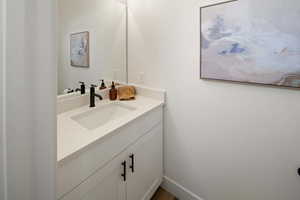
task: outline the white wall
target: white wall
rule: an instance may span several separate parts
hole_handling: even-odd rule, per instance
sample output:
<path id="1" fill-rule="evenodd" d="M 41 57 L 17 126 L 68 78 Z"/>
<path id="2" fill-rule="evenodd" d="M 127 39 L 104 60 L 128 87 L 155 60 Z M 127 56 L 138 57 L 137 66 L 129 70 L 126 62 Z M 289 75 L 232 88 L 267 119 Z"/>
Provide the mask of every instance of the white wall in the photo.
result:
<path id="1" fill-rule="evenodd" d="M 6 126 L 7 144 L 7 155 L 8 199 L 29 199 L 33 198 L 32 189 L 33 184 L 32 165 L 33 164 L 32 151 L 33 142 L 32 139 L 33 125 L 32 118 L 33 116 L 32 111 L 33 109 L 32 98 L 28 96 L 34 94 L 31 90 L 33 82 L 29 78 L 33 72 L 32 68 L 27 68 L 29 63 L 25 60 L 29 55 L 29 51 L 25 52 L 26 40 L 26 36 L 25 23 L 29 20 L 25 12 L 25 4 L 31 2 L 24 0 L 19 1 L 7 1 L 7 43 L 8 45 L 6 50 L 7 56 L 6 71 L 7 85 L 6 102 L 7 100 L 6 109 L 7 109 L 6 116 L 7 122 Z M 20 170 L 20 166 L 22 166 L 22 170 Z"/>
<path id="2" fill-rule="evenodd" d="M 34 175 L 34 200 L 56 200 L 56 175 L 57 153 L 57 125 L 56 110 L 57 96 L 57 68 L 53 67 L 57 65 L 56 42 L 56 17 L 57 5 L 56 1 L 50 0 L 45 0 L 43 1 L 34 1 L 33 9 L 35 12 L 35 17 L 29 10 L 29 15 L 35 19 L 35 27 L 36 33 L 32 40 L 35 45 L 34 55 L 30 58 L 34 58 L 34 64 L 33 73 L 30 78 L 34 77 L 33 79 L 34 83 L 32 89 L 34 93 L 32 102 L 34 106 L 33 111 L 34 120 L 33 122 L 34 126 L 33 137 L 33 155 L 34 163 L 33 167 Z M 29 30 L 29 35 L 31 35 L 31 30 Z M 30 66 L 30 61 L 28 66 Z"/>
<path id="3" fill-rule="evenodd" d="M 165 110 L 165 172 L 166 176 L 206 200 L 300 200 L 300 179 L 295 172 L 300 165 L 300 137 L 299 130 L 300 108 L 300 92 L 296 90 L 214 81 L 199 80 L 199 53 L 200 49 L 199 26 L 199 7 L 217 2 L 212 0 L 129 0 L 129 81 L 138 83 L 140 73 L 144 73 L 144 85 L 167 89 L 167 106 Z"/>
<path id="4" fill-rule="evenodd" d="M 58 74 L 59 80 L 58 89 L 60 94 L 65 88 L 74 88 L 79 87 L 78 81 L 83 81 L 94 84 L 99 82 L 99 79 L 119 80 L 123 82 L 126 81 L 126 14 L 125 5 L 116 0 L 88 0 L 84 1 L 80 0 L 59 0 L 59 20 L 58 20 L 60 29 L 59 46 L 59 65 Z M 90 31 L 90 68 L 84 68 L 72 67 L 70 64 L 70 34 L 84 31 Z"/>
<path id="5" fill-rule="evenodd" d="M 3 61 L 3 40 L 4 24 L 3 26 L 4 17 L 5 17 L 3 13 L 3 0 L 0 0 L 0 8 L 1 12 L 0 19 L 0 84 L 1 82 L 0 91 L 0 200 L 4 200 L 5 196 L 5 175 L 4 177 L 5 172 L 4 155 L 4 134 L 3 125 L 4 125 L 3 121 L 4 117 L 3 110 L 3 102 L 4 94 L 3 89 L 4 91 L 3 80 L 3 66 L 4 68 Z"/>
<path id="6" fill-rule="evenodd" d="M 42 1 L 28 0 L 9 0 L 6 7 L 7 15 L 7 34 L 6 41 L 7 45 L 5 49 L 6 55 L 6 72 L 4 75 L 6 79 L 5 87 L 6 91 L 6 133 L 7 137 L 6 141 L 7 161 L 7 200 L 55 200 L 55 178 L 56 156 L 56 72 L 56 67 L 55 42 L 55 1 L 51 0 Z"/>

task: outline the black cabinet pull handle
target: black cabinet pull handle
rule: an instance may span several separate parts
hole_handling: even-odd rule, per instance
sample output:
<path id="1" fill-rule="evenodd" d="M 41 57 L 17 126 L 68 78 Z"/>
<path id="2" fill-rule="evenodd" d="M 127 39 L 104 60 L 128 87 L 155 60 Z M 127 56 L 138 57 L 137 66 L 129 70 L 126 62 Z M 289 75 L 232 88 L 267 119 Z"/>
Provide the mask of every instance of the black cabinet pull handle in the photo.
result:
<path id="1" fill-rule="evenodd" d="M 133 174 L 135 170 L 134 165 L 135 164 L 134 161 L 134 154 L 132 154 L 129 156 L 131 160 L 131 165 L 129 167 L 131 170 Z"/>
<path id="2" fill-rule="evenodd" d="M 127 177 L 126 170 L 126 161 L 122 162 L 123 169 L 123 173 L 120 175 L 123 177 L 124 183 L 126 180 L 126 175 Z"/>

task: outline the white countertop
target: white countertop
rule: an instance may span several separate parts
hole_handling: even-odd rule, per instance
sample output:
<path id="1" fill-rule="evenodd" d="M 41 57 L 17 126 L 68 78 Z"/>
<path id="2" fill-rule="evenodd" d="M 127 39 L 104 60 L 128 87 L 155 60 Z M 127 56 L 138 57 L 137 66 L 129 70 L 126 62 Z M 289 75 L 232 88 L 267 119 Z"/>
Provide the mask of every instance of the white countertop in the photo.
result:
<path id="1" fill-rule="evenodd" d="M 143 96 L 137 95 L 136 100 L 130 101 L 123 101 L 120 103 L 136 108 L 135 110 L 127 114 L 127 115 L 111 121 L 100 127 L 93 130 L 89 130 L 83 127 L 78 123 L 70 118 L 71 117 L 87 111 L 91 109 L 88 105 L 83 106 L 63 113 L 57 115 L 57 162 L 61 161 L 81 150 L 91 144 L 97 141 L 103 140 L 117 129 L 127 124 L 133 120 L 158 107 L 163 105 L 164 101 Z M 107 99 L 96 102 L 96 107 L 108 104 L 112 102 Z M 114 103 L 120 102 L 119 100 Z"/>

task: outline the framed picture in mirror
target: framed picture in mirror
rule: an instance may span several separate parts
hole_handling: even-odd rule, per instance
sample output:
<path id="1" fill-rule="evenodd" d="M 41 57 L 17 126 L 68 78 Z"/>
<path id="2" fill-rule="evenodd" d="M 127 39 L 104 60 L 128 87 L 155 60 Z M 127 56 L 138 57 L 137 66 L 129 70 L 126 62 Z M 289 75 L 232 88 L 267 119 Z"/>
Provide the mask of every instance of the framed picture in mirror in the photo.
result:
<path id="1" fill-rule="evenodd" d="M 88 67 L 90 66 L 89 49 L 89 33 L 88 31 L 84 31 L 86 32 L 72 33 L 70 36 L 70 58 L 71 66 L 76 67 Z"/>

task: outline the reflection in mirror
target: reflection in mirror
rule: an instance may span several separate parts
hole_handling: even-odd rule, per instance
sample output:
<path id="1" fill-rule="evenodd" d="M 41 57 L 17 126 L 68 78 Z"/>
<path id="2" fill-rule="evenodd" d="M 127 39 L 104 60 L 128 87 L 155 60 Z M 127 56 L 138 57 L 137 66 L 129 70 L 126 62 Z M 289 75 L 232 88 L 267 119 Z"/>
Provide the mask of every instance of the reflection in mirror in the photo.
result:
<path id="1" fill-rule="evenodd" d="M 126 44 L 126 12 L 126 1 L 116 0 L 58 0 L 58 22 L 59 26 L 58 41 L 58 95 L 65 94 L 76 90 L 80 93 L 80 86 L 79 81 L 85 82 L 87 89 L 91 83 L 99 85 L 102 79 L 109 81 L 114 80 L 118 82 L 127 82 L 126 51 L 127 51 Z"/>

